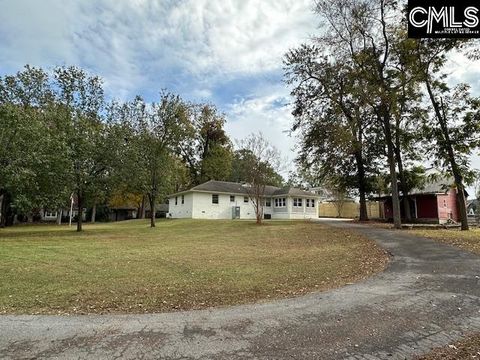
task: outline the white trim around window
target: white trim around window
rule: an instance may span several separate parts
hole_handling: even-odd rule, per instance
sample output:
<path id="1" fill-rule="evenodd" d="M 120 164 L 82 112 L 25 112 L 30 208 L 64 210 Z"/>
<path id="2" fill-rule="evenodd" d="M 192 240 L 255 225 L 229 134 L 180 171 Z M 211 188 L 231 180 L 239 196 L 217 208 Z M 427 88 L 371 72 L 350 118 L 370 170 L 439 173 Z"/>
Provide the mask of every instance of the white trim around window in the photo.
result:
<path id="1" fill-rule="evenodd" d="M 275 198 L 274 201 L 274 207 L 277 208 L 281 208 L 286 207 L 286 198 Z"/>
<path id="2" fill-rule="evenodd" d="M 293 201 L 293 206 L 296 207 L 303 207 L 303 199 L 301 198 L 294 198 Z"/>

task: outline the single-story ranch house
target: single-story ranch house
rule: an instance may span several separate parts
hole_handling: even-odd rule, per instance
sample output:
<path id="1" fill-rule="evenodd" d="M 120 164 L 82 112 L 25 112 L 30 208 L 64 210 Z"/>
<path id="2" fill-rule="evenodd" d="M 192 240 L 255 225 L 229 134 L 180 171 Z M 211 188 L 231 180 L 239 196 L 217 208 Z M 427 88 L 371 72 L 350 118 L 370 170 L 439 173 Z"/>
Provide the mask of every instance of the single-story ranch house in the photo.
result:
<path id="1" fill-rule="evenodd" d="M 255 212 L 253 204 L 248 195 L 247 186 L 237 183 L 211 180 L 187 190 L 169 196 L 169 215 L 173 218 L 216 219 L 255 219 Z M 264 199 L 264 218 L 269 219 L 306 219 L 318 217 L 318 194 L 291 187 L 281 188 L 266 185 Z"/>

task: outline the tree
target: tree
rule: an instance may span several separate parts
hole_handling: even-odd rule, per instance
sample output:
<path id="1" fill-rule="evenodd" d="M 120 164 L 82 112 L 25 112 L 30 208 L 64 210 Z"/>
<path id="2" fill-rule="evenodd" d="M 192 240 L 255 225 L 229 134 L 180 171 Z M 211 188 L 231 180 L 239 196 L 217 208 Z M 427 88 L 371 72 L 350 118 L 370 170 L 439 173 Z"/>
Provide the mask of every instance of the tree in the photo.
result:
<path id="1" fill-rule="evenodd" d="M 239 142 L 239 150 L 248 156 L 244 156 L 245 166 L 242 170 L 247 182 L 246 190 L 255 210 L 257 224 L 261 224 L 263 217 L 263 210 L 265 195 L 265 188 L 269 183 L 271 179 L 272 170 L 279 170 L 281 160 L 279 151 L 266 140 L 261 133 L 256 134 L 252 134 Z"/>
<path id="2" fill-rule="evenodd" d="M 73 190 L 77 199 L 78 210 L 77 231 L 82 231 L 83 211 L 87 195 L 108 172 L 111 149 L 106 148 L 109 128 L 102 121 L 101 114 L 104 104 L 104 97 L 101 78 L 90 75 L 80 68 L 72 67 L 59 67 L 54 70 L 54 85 L 56 100 L 56 107 L 55 112 L 63 121 L 66 138 L 66 144 L 68 148 L 66 155 L 70 161 L 70 169 L 73 180 Z"/>
<path id="3" fill-rule="evenodd" d="M 341 217 L 344 206 L 349 200 L 348 188 L 344 182 L 342 177 L 331 176 L 328 181 L 324 183 L 324 188 L 333 199 L 333 203 L 337 211 L 337 217 Z"/>
<path id="4" fill-rule="evenodd" d="M 146 104 L 139 96 L 131 103 L 124 106 L 124 121 L 130 122 L 131 136 L 127 139 L 131 160 L 128 169 L 136 179 L 132 182 L 140 193 L 146 194 L 150 204 L 150 226 L 155 228 L 155 218 L 157 199 L 167 195 L 174 188 L 177 179 L 175 169 L 178 164 L 175 154 L 179 152 L 179 146 L 185 138 L 191 131 L 191 125 L 189 118 L 188 108 L 179 96 L 167 92 L 163 92 L 158 103 Z"/>
<path id="5" fill-rule="evenodd" d="M 371 109 L 377 122 L 378 128 L 382 130 L 383 140 L 385 144 L 388 165 L 391 181 L 394 227 L 401 228 L 400 206 L 397 179 L 393 128 L 394 114 L 396 110 L 396 104 L 402 89 L 400 78 L 404 75 L 398 65 L 398 58 L 392 50 L 392 44 L 395 40 L 395 19 L 399 19 L 395 0 L 368 0 L 354 1 L 332 0 L 322 0 L 316 2 L 316 11 L 326 20 L 325 35 L 318 38 L 319 47 L 326 47 L 331 56 L 351 62 L 351 66 L 355 69 L 364 101 Z"/>
<path id="6" fill-rule="evenodd" d="M 228 180 L 233 182 L 242 183 L 248 183 L 251 169 L 250 170 L 251 164 L 257 162 L 258 160 L 253 152 L 250 149 L 240 148 L 234 152 L 233 156 L 231 173 Z M 282 176 L 277 172 L 277 170 L 270 166 L 265 166 L 265 172 L 264 176 L 266 185 L 275 186 L 279 187 L 283 186 L 284 180 Z"/>
<path id="7" fill-rule="evenodd" d="M 230 140 L 223 128 L 226 121 L 224 114 L 220 114 L 215 106 L 207 104 L 190 104 L 189 107 L 192 125 L 191 130 L 179 147 L 179 152 L 190 171 L 192 183 L 196 185 L 209 180 L 227 180 L 230 175 L 232 158 L 232 145 Z"/>
<path id="8" fill-rule="evenodd" d="M 469 86 L 465 84 L 460 84 L 451 90 L 445 80 L 444 68 L 447 60 L 447 55 L 450 51 L 461 48 L 464 42 L 459 40 L 449 40 L 423 39 L 412 42 L 412 52 L 419 78 L 424 85 L 433 111 L 433 116 L 426 116 L 423 128 L 424 135 L 426 139 L 429 152 L 435 154 L 436 158 L 435 165 L 447 168 L 453 175 L 457 191 L 457 206 L 459 210 L 462 230 L 469 230 L 466 207 L 465 188 L 464 181 L 469 171 L 468 157 L 473 149 L 477 148 L 480 144 L 480 99 L 472 97 L 469 92 Z"/>
<path id="9" fill-rule="evenodd" d="M 291 93 L 295 100 L 293 131 L 300 130 L 300 136 L 301 149 L 298 163 L 305 168 L 312 168 L 313 163 L 318 163 L 318 179 L 324 183 L 331 174 L 342 175 L 345 179 L 355 178 L 353 185 L 357 188 L 360 199 L 360 220 L 364 221 L 368 219 L 366 207 L 366 195 L 369 190 L 367 178 L 367 174 L 375 159 L 375 154 L 378 150 L 378 142 L 371 129 L 375 123 L 373 117 L 361 95 L 360 84 L 357 79 L 358 74 L 349 64 L 341 59 L 336 62 L 322 55 L 322 50 L 316 46 L 303 45 L 297 49 L 292 50 L 287 54 L 285 59 L 287 83 L 296 85 Z"/>
<path id="10" fill-rule="evenodd" d="M 59 128 L 58 119 L 55 115 L 55 108 L 54 99 L 48 74 L 41 69 L 27 66 L 15 75 L 10 75 L 0 79 L 0 196 L 2 197 L 0 215 L 0 226 L 11 223 L 14 215 L 27 214 L 31 220 L 33 213 L 43 208 L 53 209 L 62 205 L 68 193 L 68 162 L 64 156 L 66 149 L 64 140 Z"/>

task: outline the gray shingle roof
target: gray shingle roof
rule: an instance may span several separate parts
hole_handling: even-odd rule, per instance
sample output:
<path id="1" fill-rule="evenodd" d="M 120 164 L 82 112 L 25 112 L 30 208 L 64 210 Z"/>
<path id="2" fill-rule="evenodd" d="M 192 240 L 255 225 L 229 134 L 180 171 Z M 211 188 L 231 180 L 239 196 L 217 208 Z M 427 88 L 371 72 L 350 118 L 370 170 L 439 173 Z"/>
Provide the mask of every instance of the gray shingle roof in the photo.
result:
<path id="1" fill-rule="evenodd" d="M 315 194 L 314 193 L 297 188 L 291 187 L 285 187 L 274 191 L 273 195 L 279 195 L 298 196 L 313 196 L 311 195 L 319 196 Z"/>
<path id="2" fill-rule="evenodd" d="M 245 185 L 238 183 L 223 181 L 219 181 L 211 180 L 196 186 L 186 191 L 199 191 L 216 192 L 238 194 L 248 194 L 247 187 L 249 185 Z M 270 196 L 279 196 L 283 195 L 294 196 L 318 196 L 316 194 L 296 188 L 290 187 L 281 188 L 273 186 L 265 186 L 265 195 Z"/>
<path id="3" fill-rule="evenodd" d="M 247 192 L 242 184 L 230 182 L 222 181 L 217 181 L 211 180 L 196 186 L 190 189 L 190 191 L 207 191 L 231 193 L 240 193 L 242 194 Z"/>
<path id="4" fill-rule="evenodd" d="M 427 194 L 438 194 L 445 193 L 451 188 L 454 183 L 453 178 L 444 177 L 440 177 L 434 180 L 430 179 L 427 180 L 425 185 L 421 188 L 416 188 L 412 189 L 409 193 L 410 195 Z"/>

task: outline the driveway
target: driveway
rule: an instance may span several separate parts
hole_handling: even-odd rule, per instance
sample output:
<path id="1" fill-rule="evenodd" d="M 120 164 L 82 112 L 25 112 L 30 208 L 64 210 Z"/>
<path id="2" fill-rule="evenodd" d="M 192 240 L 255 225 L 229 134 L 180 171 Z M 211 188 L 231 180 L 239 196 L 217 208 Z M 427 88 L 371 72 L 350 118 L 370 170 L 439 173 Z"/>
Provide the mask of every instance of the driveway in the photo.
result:
<path id="1" fill-rule="evenodd" d="M 353 223 L 330 222 L 331 226 L 340 226 L 355 229 L 376 241 L 394 256 L 386 271 L 363 282 L 327 292 L 312 294 L 297 298 L 258 304 L 198 311 L 144 315 L 68 316 L 0 316 L 0 359 L 54 358 L 67 359 L 293 359 L 403 359 L 427 352 L 430 348 L 449 343 L 470 332 L 480 332 L 480 258 L 464 251 L 426 239 L 414 237 L 404 232 L 363 226 Z"/>

